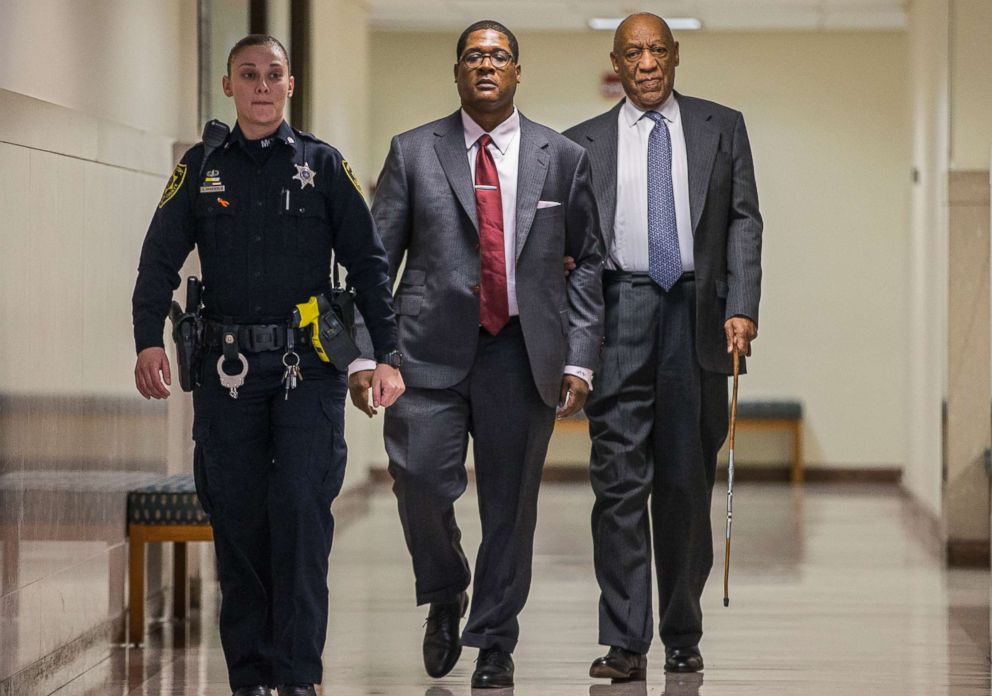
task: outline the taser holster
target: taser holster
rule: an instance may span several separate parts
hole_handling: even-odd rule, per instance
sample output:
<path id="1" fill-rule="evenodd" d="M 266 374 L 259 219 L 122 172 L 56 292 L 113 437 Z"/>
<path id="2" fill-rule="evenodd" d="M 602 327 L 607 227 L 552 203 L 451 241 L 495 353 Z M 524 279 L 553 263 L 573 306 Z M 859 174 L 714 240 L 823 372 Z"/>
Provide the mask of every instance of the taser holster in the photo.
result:
<path id="1" fill-rule="evenodd" d="M 169 317 L 172 324 L 172 335 L 175 342 L 179 382 L 181 389 L 186 392 L 190 392 L 201 383 L 200 366 L 203 343 L 203 325 L 200 308 L 202 286 L 197 276 L 190 276 L 187 281 L 186 308 L 184 312 L 179 303 L 173 300 L 170 308 Z"/>
<path id="2" fill-rule="evenodd" d="M 346 372 L 350 363 L 362 355 L 355 341 L 355 289 L 340 286 L 338 275 L 338 266 L 335 260 L 332 279 L 332 287 L 329 293 L 313 296 L 305 303 L 297 304 L 292 313 L 292 326 L 300 328 L 310 326 L 312 346 L 320 359 L 331 364 L 340 371 Z"/>

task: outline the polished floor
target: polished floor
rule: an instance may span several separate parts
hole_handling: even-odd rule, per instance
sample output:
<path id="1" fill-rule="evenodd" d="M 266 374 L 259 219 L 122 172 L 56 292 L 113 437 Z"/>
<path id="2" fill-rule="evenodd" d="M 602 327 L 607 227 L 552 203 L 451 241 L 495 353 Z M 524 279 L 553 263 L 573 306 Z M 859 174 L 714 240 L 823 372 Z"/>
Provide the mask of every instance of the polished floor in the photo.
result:
<path id="1" fill-rule="evenodd" d="M 739 485 L 735 493 L 735 518 L 730 609 L 722 606 L 723 490 L 715 492 L 714 517 L 718 561 L 705 596 L 706 634 L 701 646 L 707 665 L 705 674 L 665 678 L 660 644 L 651 651 L 647 684 L 610 686 L 587 678 L 588 663 L 602 651 L 596 644 L 596 585 L 592 574 L 588 519 L 592 498 L 587 485 L 545 485 L 542 495 L 532 594 L 521 620 L 523 636 L 516 652 L 516 689 L 494 692 L 499 696 L 647 696 L 830 695 L 989 696 L 989 575 L 987 571 L 944 570 L 920 536 L 909 507 L 894 487 L 811 486 L 794 490 L 784 485 Z M 325 662 L 324 695 L 467 696 L 475 651 L 466 649 L 456 669 L 444 680 L 430 680 L 421 667 L 420 640 L 425 610 L 413 606 L 412 577 L 391 492 L 383 487 L 369 501 L 368 510 L 345 528 L 335 541 L 330 578 L 332 608 Z M 114 648 L 108 658 L 56 692 L 60 696 L 107 694 L 229 694 L 216 625 L 217 595 L 212 582 L 205 582 L 202 617 L 187 624 L 157 624 L 145 649 Z M 471 489 L 459 509 L 467 550 L 476 548 L 479 532 Z"/>

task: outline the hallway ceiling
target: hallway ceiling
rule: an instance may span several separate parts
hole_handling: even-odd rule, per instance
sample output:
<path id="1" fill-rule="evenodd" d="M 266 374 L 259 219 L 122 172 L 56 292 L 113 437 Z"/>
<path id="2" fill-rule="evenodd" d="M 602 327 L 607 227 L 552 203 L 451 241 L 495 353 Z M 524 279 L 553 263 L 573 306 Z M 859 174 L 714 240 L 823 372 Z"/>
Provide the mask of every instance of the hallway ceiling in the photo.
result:
<path id="1" fill-rule="evenodd" d="M 695 17 L 702 21 L 703 29 L 730 31 L 777 30 L 896 30 L 905 28 L 907 0 L 658 0 L 643 2 L 624 0 L 452 0 L 368 0 L 373 27 L 378 29 L 441 30 L 460 29 L 481 18 L 498 19 L 515 31 L 530 30 L 588 30 L 587 21 L 594 17 L 622 17 L 637 11 L 650 11 L 666 17 Z"/>

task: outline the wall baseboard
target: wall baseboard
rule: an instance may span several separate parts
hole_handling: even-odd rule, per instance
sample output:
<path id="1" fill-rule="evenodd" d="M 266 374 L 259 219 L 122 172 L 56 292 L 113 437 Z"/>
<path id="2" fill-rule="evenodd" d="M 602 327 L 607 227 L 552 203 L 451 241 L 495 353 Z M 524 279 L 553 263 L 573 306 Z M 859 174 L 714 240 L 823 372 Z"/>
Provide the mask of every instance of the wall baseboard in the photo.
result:
<path id="1" fill-rule="evenodd" d="M 963 540 L 949 539 L 946 543 L 946 552 L 945 557 L 948 568 L 967 568 L 986 569 L 990 568 L 990 561 L 992 557 L 990 553 L 990 542 L 986 540 Z"/>
<path id="2" fill-rule="evenodd" d="M 124 614 L 116 618 L 105 621 L 94 627 L 23 669 L 0 682 L 0 696 L 46 696 L 95 666 L 106 659 L 115 636 L 123 632 Z"/>
<path id="3" fill-rule="evenodd" d="M 902 470 L 897 467 L 875 468 L 840 467 L 836 468 L 820 467 L 807 467 L 804 471 L 807 483 L 899 484 L 902 477 Z M 774 466 L 735 467 L 735 482 L 790 482 L 790 469 L 788 465 Z M 542 480 L 546 482 L 565 483 L 589 483 L 588 465 L 575 463 L 576 464 L 547 464 L 544 468 Z M 370 481 L 381 484 L 393 482 L 385 466 L 374 466 L 370 471 Z M 726 480 L 726 469 L 722 468 L 717 471 L 717 480 Z M 474 480 L 474 471 L 469 470 L 469 481 Z"/>

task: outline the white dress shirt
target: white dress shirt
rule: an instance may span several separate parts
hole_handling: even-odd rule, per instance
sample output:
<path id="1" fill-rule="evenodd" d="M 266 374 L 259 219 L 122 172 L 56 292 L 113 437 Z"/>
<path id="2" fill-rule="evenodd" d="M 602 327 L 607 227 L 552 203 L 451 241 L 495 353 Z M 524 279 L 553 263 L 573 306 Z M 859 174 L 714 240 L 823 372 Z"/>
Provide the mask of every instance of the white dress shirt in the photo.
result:
<path id="1" fill-rule="evenodd" d="M 633 272 L 648 272 L 647 148 L 650 134 L 655 125 L 651 119 L 643 117 L 645 112 L 637 108 L 628 99 L 620 109 L 618 117 L 617 200 L 614 224 L 614 236 L 606 267 Z M 672 176 L 676 218 L 683 272 L 694 271 L 693 240 L 690 211 L 686 146 L 679 106 L 674 92 L 658 110 L 668 125 L 672 146 Z"/>
<path id="2" fill-rule="evenodd" d="M 519 310 L 516 291 L 516 199 L 519 164 L 520 124 L 519 113 L 515 107 L 512 114 L 489 133 L 492 140 L 489 149 L 495 163 L 499 179 L 503 217 L 504 245 L 509 316 L 519 316 Z M 486 133 L 462 108 L 461 113 L 465 144 L 471 175 L 474 183 L 479 138 Z M 581 377 L 592 388 L 593 371 L 578 366 L 566 365 L 564 373 Z M 349 373 L 375 368 L 374 360 L 356 359 L 349 367 Z"/>

